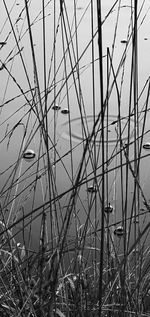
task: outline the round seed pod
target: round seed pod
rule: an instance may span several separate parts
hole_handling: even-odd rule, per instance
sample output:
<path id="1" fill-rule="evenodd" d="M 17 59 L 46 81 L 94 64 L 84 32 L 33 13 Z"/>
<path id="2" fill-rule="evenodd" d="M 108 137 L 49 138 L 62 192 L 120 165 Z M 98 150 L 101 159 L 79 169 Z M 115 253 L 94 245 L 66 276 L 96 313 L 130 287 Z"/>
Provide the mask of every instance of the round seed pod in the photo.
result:
<path id="1" fill-rule="evenodd" d="M 150 142 L 146 142 L 143 146 L 143 150 L 144 149 L 150 150 Z"/>
<path id="2" fill-rule="evenodd" d="M 61 113 L 65 115 L 65 114 L 69 114 L 69 109 L 67 108 L 65 108 L 61 110 Z"/>
<path id="3" fill-rule="evenodd" d="M 104 209 L 105 213 L 109 214 L 113 212 L 113 208 L 110 204 L 107 206 L 106 205 Z"/>
<path id="4" fill-rule="evenodd" d="M 90 185 L 92 186 L 90 186 L 87 188 L 87 192 L 92 193 L 98 192 L 97 191 L 96 186 Z"/>
<path id="5" fill-rule="evenodd" d="M 33 161 L 36 155 L 34 151 L 30 149 L 27 149 L 23 154 L 23 159 L 24 157 L 25 161 L 29 162 Z"/>
<path id="6" fill-rule="evenodd" d="M 61 109 L 62 108 L 58 105 L 55 105 L 51 108 L 55 111 L 57 111 Z"/>
<path id="7" fill-rule="evenodd" d="M 122 45 L 123 44 L 127 44 L 127 40 L 121 40 Z"/>
<path id="8" fill-rule="evenodd" d="M 124 230 L 122 226 L 119 226 L 114 230 L 114 234 L 119 237 L 123 236 L 124 232 Z"/>

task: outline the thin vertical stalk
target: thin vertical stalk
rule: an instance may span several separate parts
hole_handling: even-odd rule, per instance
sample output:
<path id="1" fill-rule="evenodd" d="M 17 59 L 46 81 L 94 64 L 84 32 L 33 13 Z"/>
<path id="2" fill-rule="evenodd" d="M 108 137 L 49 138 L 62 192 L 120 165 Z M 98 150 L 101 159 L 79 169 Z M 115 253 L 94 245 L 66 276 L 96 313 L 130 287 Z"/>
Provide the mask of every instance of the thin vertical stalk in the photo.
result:
<path id="1" fill-rule="evenodd" d="M 92 95 L 93 113 L 93 123 L 95 127 L 96 114 L 95 103 L 95 71 L 94 58 L 95 54 L 94 43 L 94 12 L 93 1 L 91 1 L 91 29 L 92 43 L 91 47 L 92 51 Z M 97 278 L 96 274 L 97 256 L 97 200 L 96 198 L 97 194 L 95 191 L 94 200 L 95 205 L 94 207 L 95 211 L 95 215 L 94 219 L 95 223 L 95 244 L 94 242 L 95 247 L 94 264 L 94 274 L 95 282 Z M 93 163 L 94 181 L 94 185 L 95 187 L 97 182 L 96 173 L 96 168 L 97 164 L 96 159 L 96 142 L 94 141 L 93 157 L 94 161 Z"/>
<path id="2" fill-rule="evenodd" d="M 104 178 L 105 168 L 104 166 L 105 160 L 104 150 L 105 151 L 104 145 L 105 147 L 104 140 L 104 114 L 103 93 L 103 61 L 102 40 L 102 31 L 101 10 L 101 0 L 97 0 L 97 12 L 98 32 L 98 43 L 99 63 L 100 84 L 100 91 L 101 111 L 101 131 L 102 151 L 101 157 L 102 161 L 102 173 L 101 202 L 101 235 L 100 256 L 100 265 L 99 270 L 100 274 L 99 279 L 99 316 L 101 317 L 102 307 L 102 288 L 103 270 L 104 250 L 104 212 L 105 192 L 105 183 Z"/>
<path id="3" fill-rule="evenodd" d="M 37 87 L 39 101 L 40 105 L 40 109 L 42 116 L 43 119 L 43 114 L 41 98 L 40 88 L 38 74 L 37 68 L 35 55 L 34 48 L 33 38 L 31 28 L 30 18 L 28 6 L 28 2 L 27 0 L 23 0 L 25 1 L 25 6 L 27 19 L 29 34 L 31 49 L 32 56 L 33 62 L 34 73 Z"/>
<path id="4" fill-rule="evenodd" d="M 138 137 L 138 69 L 137 50 L 138 46 L 137 45 L 137 11 L 138 1 L 134 0 L 134 17 L 133 44 L 133 84 L 134 112 L 134 172 L 139 182 L 139 171 L 137 159 L 138 159 L 139 144 Z M 134 179 L 134 189 L 135 193 L 134 208 L 134 216 L 136 220 L 137 212 L 137 204 L 139 208 L 139 188 L 137 187 L 137 183 Z M 137 269 L 137 265 L 136 260 L 137 262 L 137 255 L 135 251 L 135 282 L 137 279 L 137 273 L 138 275 Z M 134 225 L 134 239 L 136 242 L 137 232 L 137 225 L 135 220 Z M 137 288 L 135 291 L 136 302 L 138 305 L 138 299 Z M 136 251 L 138 247 L 139 246 L 136 246 Z"/>

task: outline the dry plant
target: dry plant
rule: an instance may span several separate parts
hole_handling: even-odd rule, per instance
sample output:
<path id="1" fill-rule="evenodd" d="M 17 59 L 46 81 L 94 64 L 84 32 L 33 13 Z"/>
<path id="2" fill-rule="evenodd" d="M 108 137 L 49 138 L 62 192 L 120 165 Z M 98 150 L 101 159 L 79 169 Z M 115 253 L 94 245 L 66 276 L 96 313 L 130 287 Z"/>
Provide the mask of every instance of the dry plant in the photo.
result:
<path id="1" fill-rule="evenodd" d="M 0 51 L 1 98 L 0 111 L 0 144 L 1 158 L 0 173 L 1 177 L 0 192 L 0 316 L 5 317 L 55 317 L 89 317 L 94 316 L 145 317 L 150 315 L 150 258 L 149 237 L 150 229 L 149 215 L 150 209 L 149 196 L 149 152 L 150 148 L 148 119 L 149 109 L 150 76 L 146 74 L 149 67 L 149 57 L 145 62 L 147 66 L 144 75 L 140 52 L 146 53 L 147 37 L 141 42 L 141 34 L 145 24 L 147 29 L 150 5 L 148 0 L 115 0 L 106 1 L 54 0 L 27 0 L 10 2 L 3 0 L 0 5 L 0 11 L 2 15 Z M 122 23 L 125 15 L 126 21 Z"/>

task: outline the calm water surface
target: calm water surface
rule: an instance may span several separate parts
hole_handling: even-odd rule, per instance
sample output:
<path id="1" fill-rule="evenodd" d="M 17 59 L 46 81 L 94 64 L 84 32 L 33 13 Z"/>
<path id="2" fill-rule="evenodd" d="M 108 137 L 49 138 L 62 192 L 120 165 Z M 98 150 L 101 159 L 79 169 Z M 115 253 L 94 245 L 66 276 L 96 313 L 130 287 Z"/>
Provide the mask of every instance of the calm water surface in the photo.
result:
<path id="1" fill-rule="evenodd" d="M 47 95 L 47 131 L 49 135 L 49 151 L 52 199 L 68 191 L 61 199 L 50 205 L 53 216 L 54 235 L 58 235 L 70 201 L 71 189 L 75 182 L 82 158 L 85 141 L 92 131 L 94 122 L 98 117 L 101 108 L 100 97 L 100 86 L 97 23 L 97 17 L 95 3 L 93 7 L 93 21 L 91 17 L 91 4 L 85 0 L 75 2 L 68 0 L 64 12 L 64 20 L 59 17 L 60 10 L 58 2 L 54 8 L 54 1 L 47 2 L 45 9 L 45 47 L 46 51 L 45 58 L 46 74 L 44 70 L 43 29 L 41 6 L 40 1 L 32 1 L 29 8 L 36 64 L 35 70 L 30 42 L 26 15 L 23 0 L 14 5 L 7 4 L 9 13 L 9 17 L 2 3 L 0 4 L 1 20 L 1 41 L 6 41 L 6 45 L 1 45 L 1 62 L 7 66 L 0 71 L 1 101 L 1 109 L 0 129 L 1 141 L 0 145 L 1 157 L 0 167 L 1 177 L 0 185 L 1 191 L 1 198 L 5 218 L 12 222 L 38 207 L 49 200 L 47 163 L 45 145 L 39 123 L 42 119 L 41 108 L 45 110 L 44 87 L 44 74 L 46 75 Z M 133 200 L 135 182 L 130 169 L 127 177 L 127 167 L 117 168 L 121 163 L 125 165 L 127 158 L 122 154 L 115 155 L 121 148 L 118 135 L 118 104 L 117 93 L 120 93 L 120 113 L 122 117 L 122 143 L 131 142 L 128 156 L 134 171 L 135 146 L 134 148 L 135 124 L 133 117 L 130 121 L 130 137 L 128 141 L 128 130 L 129 122 L 128 118 L 130 99 L 132 110 L 134 103 L 134 95 L 131 89 L 132 33 L 132 23 L 130 1 L 120 1 L 111 9 L 115 1 L 102 1 L 103 69 L 104 99 L 106 98 L 108 85 L 110 92 L 104 124 L 105 132 L 105 153 L 106 169 L 110 171 L 105 178 L 106 202 L 113 205 L 114 211 L 110 218 L 110 224 L 122 220 L 122 212 L 125 201 L 126 182 L 128 182 L 127 215 L 131 216 L 131 208 Z M 93 163 L 96 167 L 97 185 L 101 193 L 101 126 L 99 122 L 96 127 L 97 138 L 92 141 L 87 151 L 82 169 L 80 190 L 76 198 L 75 208 L 70 225 L 70 233 L 75 232 L 75 226 L 82 227 L 88 222 L 89 231 L 100 225 L 101 211 L 101 201 L 100 192 L 95 199 L 87 190 L 87 186 L 93 185 L 94 169 Z M 138 21 L 137 56 L 137 75 L 138 115 L 137 119 L 138 125 L 139 141 L 144 131 L 144 142 L 149 142 L 149 105 L 144 128 L 144 112 L 147 96 L 148 84 L 141 95 L 143 88 L 149 77 L 149 52 L 150 46 L 149 23 L 149 15 L 150 1 L 145 1 L 143 7 L 138 7 L 139 16 Z M 149 201 L 149 184 L 150 166 L 149 157 L 141 158 L 140 167 L 140 187 L 147 201 Z M 41 216 L 32 222 L 32 246 L 38 246 Z M 26 148 L 32 149 L 36 154 L 36 159 L 32 162 L 27 162 L 21 157 Z M 139 198 L 137 204 L 138 214 L 143 207 L 143 197 L 138 192 Z M 149 216 L 140 216 L 140 223 L 141 229 L 149 220 Z M 47 240 L 50 234 L 49 225 L 50 221 L 48 212 L 47 225 Z M 63 115 L 60 110 L 69 107 L 69 114 Z M 57 104 L 62 108 L 56 112 L 51 108 Z M 112 63 L 111 75 L 108 83 L 108 69 Z M 41 100 L 40 102 L 37 86 L 39 83 Z M 122 40 L 128 40 L 128 45 L 121 43 Z M 148 153 L 142 149 L 141 157 Z M 108 48 L 112 59 L 108 60 Z M 113 77 L 117 75 L 115 86 Z M 35 75 L 37 68 L 38 82 Z M 31 111 L 33 105 L 35 111 Z M 29 226 L 25 229 L 29 232 Z"/>

